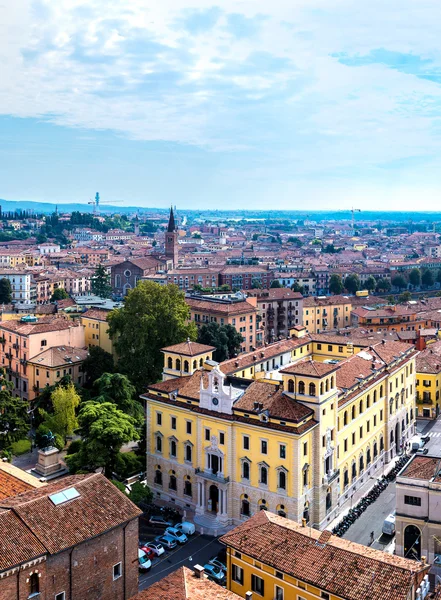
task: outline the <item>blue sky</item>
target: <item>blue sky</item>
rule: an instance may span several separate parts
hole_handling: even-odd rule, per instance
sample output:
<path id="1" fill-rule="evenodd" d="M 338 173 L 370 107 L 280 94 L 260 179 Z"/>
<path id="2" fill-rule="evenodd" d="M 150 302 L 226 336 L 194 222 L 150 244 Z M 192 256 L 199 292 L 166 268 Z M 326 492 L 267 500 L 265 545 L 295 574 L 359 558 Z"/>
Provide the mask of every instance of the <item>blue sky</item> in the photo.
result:
<path id="1" fill-rule="evenodd" d="M 244 208 L 317 209 L 359 207 L 373 209 L 438 210 L 441 184 L 441 52 L 439 44 L 439 0 L 289 0 L 225 0 L 216 4 L 208 0 L 138 0 L 107 2 L 100 0 L 16 0 L 0 6 L 0 54 L 2 58 L 0 100 L 0 197 L 13 200 L 85 201 L 99 189 L 102 198 L 146 206 Z"/>

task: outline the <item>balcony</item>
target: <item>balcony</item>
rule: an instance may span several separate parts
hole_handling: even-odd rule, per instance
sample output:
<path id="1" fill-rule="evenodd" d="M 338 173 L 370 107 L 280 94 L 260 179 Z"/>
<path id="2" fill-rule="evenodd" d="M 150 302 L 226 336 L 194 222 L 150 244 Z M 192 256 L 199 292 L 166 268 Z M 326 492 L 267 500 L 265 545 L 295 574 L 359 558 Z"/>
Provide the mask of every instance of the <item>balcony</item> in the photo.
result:
<path id="1" fill-rule="evenodd" d="M 18 343 L 13 343 L 12 345 L 13 349 L 18 350 L 20 347 Z"/>
<path id="2" fill-rule="evenodd" d="M 5 356 L 8 360 L 12 360 L 12 354 L 11 352 L 7 352 L 6 351 Z"/>
<path id="3" fill-rule="evenodd" d="M 340 472 L 339 470 L 335 470 L 333 471 L 329 471 L 323 478 L 323 482 L 325 485 L 329 485 L 330 484 L 338 477 L 339 477 Z"/>
<path id="4" fill-rule="evenodd" d="M 195 474 L 201 476 L 206 479 L 217 482 L 223 483 L 227 483 L 231 480 L 230 479 L 229 477 L 224 477 L 219 471 L 215 474 L 211 473 L 213 472 L 203 470 L 199 468 L 195 468 Z"/>

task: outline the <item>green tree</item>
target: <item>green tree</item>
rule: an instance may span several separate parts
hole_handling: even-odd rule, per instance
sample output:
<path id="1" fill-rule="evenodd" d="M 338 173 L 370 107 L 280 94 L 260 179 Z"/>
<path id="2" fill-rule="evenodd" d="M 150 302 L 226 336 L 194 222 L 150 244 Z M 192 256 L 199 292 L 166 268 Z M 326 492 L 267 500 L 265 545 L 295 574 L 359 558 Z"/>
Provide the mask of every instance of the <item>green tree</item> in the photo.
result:
<path id="1" fill-rule="evenodd" d="M 97 392 L 98 396 L 94 401 L 107 402 L 111 402 L 117 405 L 118 408 L 135 419 L 140 425 L 143 421 L 143 409 L 141 403 L 137 398 L 136 388 L 130 382 L 127 376 L 119 373 L 103 373 L 100 378 L 95 381 L 94 388 Z"/>
<path id="2" fill-rule="evenodd" d="M 271 283 L 271 288 L 281 288 L 283 287 L 279 281 L 278 279 L 274 279 Z"/>
<path id="3" fill-rule="evenodd" d="M 367 289 L 369 292 L 373 292 L 376 288 L 377 283 L 374 277 L 373 276 L 369 276 L 366 281 L 364 285 L 365 289 Z"/>
<path id="4" fill-rule="evenodd" d="M 184 293 L 175 285 L 162 286 L 156 283 L 147 281 L 138 283 L 136 288 L 130 290 L 123 307 L 112 311 L 108 316 L 109 326 L 109 334 L 114 343 L 115 351 L 119 358 L 117 366 L 120 372 L 127 375 L 139 393 L 145 386 L 160 379 L 163 363 L 161 348 L 181 342 L 188 338 L 195 340 L 197 336 L 197 329 L 194 322 L 188 322 L 190 315 L 189 308 L 185 301 Z"/>
<path id="5" fill-rule="evenodd" d="M 345 278 L 344 287 L 349 293 L 354 294 L 360 289 L 360 280 L 358 275 L 356 274 L 350 274 Z"/>
<path id="6" fill-rule="evenodd" d="M 402 275 L 396 275 L 392 278 L 391 282 L 393 287 L 395 287 L 399 289 L 403 289 L 407 287 L 407 282 L 404 276 Z"/>
<path id="7" fill-rule="evenodd" d="M 129 497 L 132 502 L 138 506 L 145 504 L 150 504 L 153 498 L 153 494 L 149 487 L 146 486 L 139 482 L 135 482 L 131 487 L 131 490 L 129 494 Z"/>
<path id="8" fill-rule="evenodd" d="M 99 378 L 105 373 L 114 373 L 114 360 L 112 355 L 98 346 L 91 346 L 89 349 L 89 354 L 83 363 L 83 370 L 86 374 L 89 381 L 93 382 Z"/>
<path id="9" fill-rule="evenodd" d="M 3 304 L 7 304 L 11 303 L 12 297 L 12 290 L 10 281 L 6 278 L 1 278 L 0 281 L 0 303 Z"/>
<path id="10" fill-rule="evenodd" d="M 335 273 L 331 275 L 329 286 L 329 290 L 331 294 L 338 295 L 342 293 L 344 288 L 341 276 Z"/>
<path id="11" fill-rule="evenodd" d="M 427 287 L 433 286 L 434 282 L 434 278 L 433 273 L 431 270 L 427 269 L 427 270 L 423 272 L 421 280 L 423 285 Z"/>
<path id="12" fill-rule="evenodd" d="M 263 287 L 260 279 L 252 279 L 252 288 L 255 289 L 262 289 Z"/>
<path id="13" fill-rule="evenodd" d="M 292 236 L 287 239 L 288 243 L 292 243 L 293 244 L 299 248 L 302 246 L 302 241 L 297 237 L 292 237 Z"/>
<path id="14" fill-rule="evenodd" d="M 300 292 L 298 293 L 304 294 L 304 287 L 299 285 L 298 282 L 294 282 L 292 286 L 291 285 L 291 290 L 295 292 Z"/>
<path id="15" fill-rule="evenodd" d="M 399 299 L 398 297 L 399 302 L 407 302 L 412 299 L 412 294 L 408 291 L 407 290 L 400 294 Z"/>
<path id="16" fill-rule="evenodd" d="M 104 265 L 99 265 L 96 270 L 92 278 L 91 285 L 91 289 L 92 293 L 101 298 L 110 298 L 112 295 L 112 288 L 110 282 L 110 275 Z"/>
<path id="17" fill-rule="evenodd" d="M 80 427 L 79 431 L 83 441 L 80 449 L 77 453 L 67 456 L 66 460 L 71 472 L 86 471 L 92 472 L 99 468 L 103 469 L 106 477 L 111 478 L 114 471 L 117 458 L 123 444 L 139 439 L 139 437 L 134 419 L 120 410 L 111 402 L 99 402 L 89 401 L 82 404 L 78 417 Z"/>
<path id="18" fill-rule="evenodd" d="M 53 293 L 50 300 L 52 302 L 69 298 L 69 294 L 66 292 L 64 288 L 56 288 Z"/>
<path id="19" fill-rule="evenodd" d="M 76 410 L 80 403 L 81 399 L 72 382 L 66 387 L 58 386 L 53 391 L 51 395 L 51 400 L 53 407 L 53 413 L 46 421 L 52 431 L 59 434 L 64 440 L 68 436 L 72 435 L 78 426 L 78 422 L 76 416 Z"/>
<path id="20" fill-rule="evenodd" d="M 243 336 L 231 325 L 220 325 L 215 322 L 210 322 L 210 323 L 202 325 L 198 333 L 198 342 L 204 344 L 213 346 L 217 349 L 214 353 L 214 358 L 216 361 L 221 362 L 239 353 L 243 342 Z"/>
<path id="21" fill-rule="evenodd" d="M 12 387 L 10 383 L 4 376 L 4 372 L 0 372 L 0 379 L 0 450 L 8 447 L 11 443 L 21 439 L 29 433 L 29 417 L 28 413 L 29 405 L 27 401 L 12 395 L 11 390 Z"/>
<path id="22" fill-rule="evenodd" d="M 323 253 L 328 253 L 333 254 L 337 252 L 337 250 L 333 244 L 327 244 L 322 250 Z"/>
<path id="23" fill-rule="evenodd" d="M 390 291 L 391 287 L 391 284 L 389 280 L 385 278 L 381 278 L 377 281 L 376 290 L 378 292 L 382 292 L 384 293 Z"/>
<path id="24" fill-rule="evenodd" d="M 412 286 L 417 287 L 419 287 L 421 283 L 421 271 L 417 268 L 415 268 L 410 271 L 409 278 L 409 282 Z"/>

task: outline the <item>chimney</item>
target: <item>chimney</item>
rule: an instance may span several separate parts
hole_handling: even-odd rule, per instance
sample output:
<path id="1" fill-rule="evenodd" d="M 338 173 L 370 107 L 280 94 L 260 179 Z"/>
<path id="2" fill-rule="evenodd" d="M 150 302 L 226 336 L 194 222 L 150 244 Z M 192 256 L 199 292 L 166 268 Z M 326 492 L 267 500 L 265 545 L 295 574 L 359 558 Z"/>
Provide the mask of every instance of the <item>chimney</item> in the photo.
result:
<path id="1" fill-rule="evenodd" d="M 196 565 L 194 565 L 194 572 L 196 577 L 200 579 L 202 579 L 203 578 L 204 570 L 203 566 L 202 566 L 198 564 Z"/>
<path id="2" fill-rule="evenodd" d="M 247 591 L 245 595 L 245 600 L 252 600 L 253 596 L 253 595 L 252 591 Z"/>

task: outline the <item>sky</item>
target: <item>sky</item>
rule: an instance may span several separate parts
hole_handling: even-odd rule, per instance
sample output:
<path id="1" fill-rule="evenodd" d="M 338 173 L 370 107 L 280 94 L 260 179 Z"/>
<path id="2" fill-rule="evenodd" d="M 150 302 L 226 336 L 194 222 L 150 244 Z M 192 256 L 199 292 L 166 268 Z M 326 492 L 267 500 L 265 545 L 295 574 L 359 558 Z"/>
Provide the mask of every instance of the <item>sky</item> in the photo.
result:
<path id="1" fill-rule="evenodd" d="M 439 42 L 440 0 L 223 0 L 218 3 L 207 0 L 4 0 L 0 5 L 0 199 L 87 203 L 97 190 L 108 203 L 119 200 L 128 205 L 167 207 L 172 203 L 183 209 L 303 209 L 440 210 L 441 186 L 441 46 Z"/>

